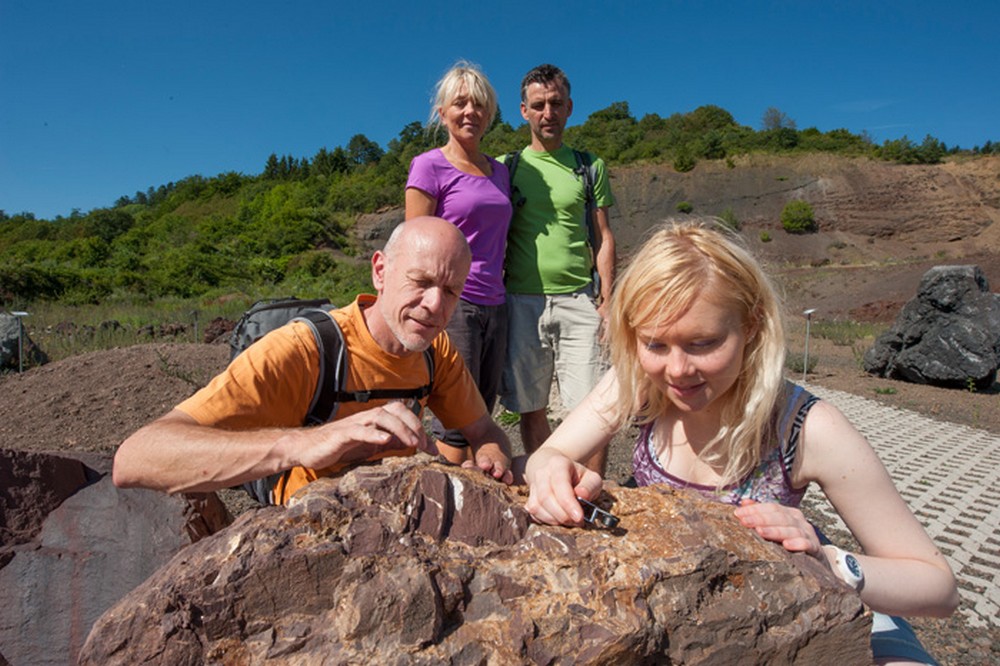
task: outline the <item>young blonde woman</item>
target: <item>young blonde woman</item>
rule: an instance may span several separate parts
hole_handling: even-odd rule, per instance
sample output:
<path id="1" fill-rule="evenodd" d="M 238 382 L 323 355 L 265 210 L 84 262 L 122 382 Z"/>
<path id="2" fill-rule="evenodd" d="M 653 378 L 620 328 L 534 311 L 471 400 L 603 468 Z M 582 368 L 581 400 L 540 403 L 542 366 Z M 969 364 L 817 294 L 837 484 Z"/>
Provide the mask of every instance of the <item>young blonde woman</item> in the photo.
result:
<path id="1" fill-rule="evenodd" d="M 463 357 L 491 414 L 502 375 L 507 345 L 507 314 L 503 272 L 506 239 L 512 211 L 509 189 L 509 174 L 505 166 L 480 151 L 480 141 L 492 123 L 497 111 L 497 97 L 493 88 L 478 66 L 462 61 L 451 68 L 436 85 L 429 126 L 446 128 L 448 139 L 445 145 L 417 156 L 412 160 L 405 195 L 405 216 L 406 220 L 425 215 L 441 217 L 455 224 L 465 235 L 472 252 L 472 264 L 459 304 L 447 328 L 450 338 Z M 468 443 L 457 430 L 445 430 L 436 419 L 433 428 L 440 452 L 453 461 L 459 462 L 468 458 Z"/>
<path id="2" fill-rule="evenodd" d="M 606 445 L 619 429 L 631 422 L 641 426 L 633 456 L 634 478 L 639 485 L 665 484 L 735 505 L 734 518 L 766 539 L 816 557 L 854 589 L 874 612 L 872 648 L 878 663 L 934 663 L 905 622 L 889 615 L 947 616 L 958 606 L 956 583 L 950 567 L 897 492 L 888 473 L 867 441 L 836 408 L 783 379 L 785 340 L 779 300 L 769 279 L 736 237 L 708 221 L 691 224 L 670 223 L 656 230 L 619 277 L 610 304 L 608 343 L 612 370 L 528 461 L 525 476 L 531 488 L 527 508 L 539 522 L 580 526 L 583 513 L 576 498 L 593 499 L 601 492 L 602 478 L 579 463 Z M 847 553 L 824 541 L 797 507 L 808 485 L 817 482 L 860 544 L 862 553 Z"/>

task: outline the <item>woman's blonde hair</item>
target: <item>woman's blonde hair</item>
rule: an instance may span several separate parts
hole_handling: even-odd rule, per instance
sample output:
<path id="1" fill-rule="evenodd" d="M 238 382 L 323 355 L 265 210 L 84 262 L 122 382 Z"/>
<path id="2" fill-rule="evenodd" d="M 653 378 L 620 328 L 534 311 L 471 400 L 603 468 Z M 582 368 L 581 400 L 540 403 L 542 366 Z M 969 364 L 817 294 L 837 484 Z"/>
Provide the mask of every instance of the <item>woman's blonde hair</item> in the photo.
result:
<path id="1" fill-rule="evenodd" d="M 619 427 L 634 418 L 639 424 L 651 422 L 668 408 L 668 398 L 656 388 L 639 364 L 637 328 L 668 326 L 684 315 L 698 297 L 709 298 L 713 303 L 738 310 L 747 337 L 741 372 L 732 388 L 720 398 L 722 408 L 721 429 L 702 454 L 706 461 L 725 465 L 720 486 L 736 482 L 758 466 L 769 434 L 773 410 L 784 383 L 783 372 L 785 350 L 784 327 L 780 301 L 773 284 L 737 236 L 717 220 L 705 219 L 689 222 L 668 221 L 654 230 L 617 279 L 609 305 L 608 349 L 619 383 L 619 400 L 614 418 Z"/>
<path id="2" fill-rule="evenodd" d="M 473 102 L 486 108 L 487 112 L 486 130 L 491 126 L 497 111 L 497 97 L 494 89 L 485 75 L 478 66 L 465 60 L 460 60 L 445 74 L 436 85 L 434 96 L 431 101 L 431 109 L 427 128 L 432 131 L 441 127 L 441 118 L 439 109 L 449 104 L 459 93 L 464 85 L 469 96 Z"/>

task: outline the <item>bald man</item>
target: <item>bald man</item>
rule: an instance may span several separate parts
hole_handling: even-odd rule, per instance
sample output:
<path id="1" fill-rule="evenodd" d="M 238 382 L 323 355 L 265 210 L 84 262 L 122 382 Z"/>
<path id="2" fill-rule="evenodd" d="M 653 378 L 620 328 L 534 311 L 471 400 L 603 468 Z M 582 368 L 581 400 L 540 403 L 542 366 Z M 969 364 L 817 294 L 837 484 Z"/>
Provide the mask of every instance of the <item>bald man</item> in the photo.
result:
<path id="1" fill-rule="evenodd" d="M 274 490 L 276 503 L 284 504 L 299 489 L 315 479 L 335 475 L 354 462 L 435 450 L 425 433 L 417 410 L 400 401 L 344 402 L 333 421 L 314 427 L 302 427 L 320 371 L 319 349 L 307 323 L 294 322 L 269 333 L 238 356 L 227 369 L 189 399 L 126 439 L 116 453 L 112 478 L 118 487 L 146 487 L 171 493 L 214 491 L 280 473 L 282 477 Z M 346 391 L 382 388 L 415 389 L 430 383 L 424 351 L 431 347 L 434 355 L 434 380 L 430 395 L 420 400 L 420 408 L 429 407 L 443 423 L 462 432 L 472 447 L 475 466 L 498 480 L 511 483 L 510 446 L 505 433 L 493 422 L 462 359 L 443 331 L 456 306 L 470 268 L 471 256 L 465 237 L 453 224 L 436 217 L 421 217 L 397 226 L 383 249 L 372 256 L 372 280 L 378 296 L 362 294 L 350 305 L 330 313 L 342 329 L 350 363 Z"/>

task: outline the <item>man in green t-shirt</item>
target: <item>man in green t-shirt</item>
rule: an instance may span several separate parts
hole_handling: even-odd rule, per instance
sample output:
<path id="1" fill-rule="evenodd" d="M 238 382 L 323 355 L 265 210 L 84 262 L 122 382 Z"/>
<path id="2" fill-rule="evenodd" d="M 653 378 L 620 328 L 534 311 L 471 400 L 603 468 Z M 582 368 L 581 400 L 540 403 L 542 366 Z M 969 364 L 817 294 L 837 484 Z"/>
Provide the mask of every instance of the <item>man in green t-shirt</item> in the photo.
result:
<path id="1" fill-rule="evenodd" d="M 563 145 L 563 133 L 573 107 L 568 79 L 558 67 L 546 64 L 530 70 L 521 84 L 521 112 L 531 131 L 531 144 L 521 151 L 513 175 L 514 211 L 508 238 L 505 270 L 509 319 L 509 341 L 500 402 L 509 410 L 520 413 L 520 431 L 526 452 L 531 453 L 552 433 L 546 413 L 553 375 L 556 379 L 564 408 L 573 409 L 595 385 L 602 369 L 599 344 L 605 305 L 612 289 L 615 266 L 615 244 L 608 220 L 608 208 L 613 202 L 604 161 L 587 154 L 593 176 L 594 208 L 588 227 L 584 168 L 572 149 Z M 602 474 L 606 455 L 603 451 L 587 464 Z"/>

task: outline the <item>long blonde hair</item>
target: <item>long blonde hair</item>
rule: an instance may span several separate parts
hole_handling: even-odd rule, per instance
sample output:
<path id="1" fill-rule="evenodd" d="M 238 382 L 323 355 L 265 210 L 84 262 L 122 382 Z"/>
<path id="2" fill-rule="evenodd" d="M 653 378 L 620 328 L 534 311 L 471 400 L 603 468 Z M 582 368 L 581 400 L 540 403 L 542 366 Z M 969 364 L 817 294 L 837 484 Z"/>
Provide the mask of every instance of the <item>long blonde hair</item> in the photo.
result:
<path id="1" fill-rule="evenodd" d="M 742 369 L 733 387 L 718 399 L 722 401 L 721 429 L 701 454 L 706 461 L 723 465 L 721 486 L 742 479 L 759 464 L 767 441 L 774 407 L 782 389 L 785 341 L 780 301 L 773 284 L 737 236 L 717 221 L 707 219 L 688 222 L 670 221 L 656 228 L 617 279 L 609 305 L 608 351 L 619 383 L 619 398 L 614 420 L 620 427 L 633 418 L 640 424 L 652 422 L 668 408 L 668 398 L 658 390 L 639 364 L 637 328 L 666 326 L 683 316 L 697 298 L 707 294 L 716 303 L 738 310 L 747 336 Z"/>

